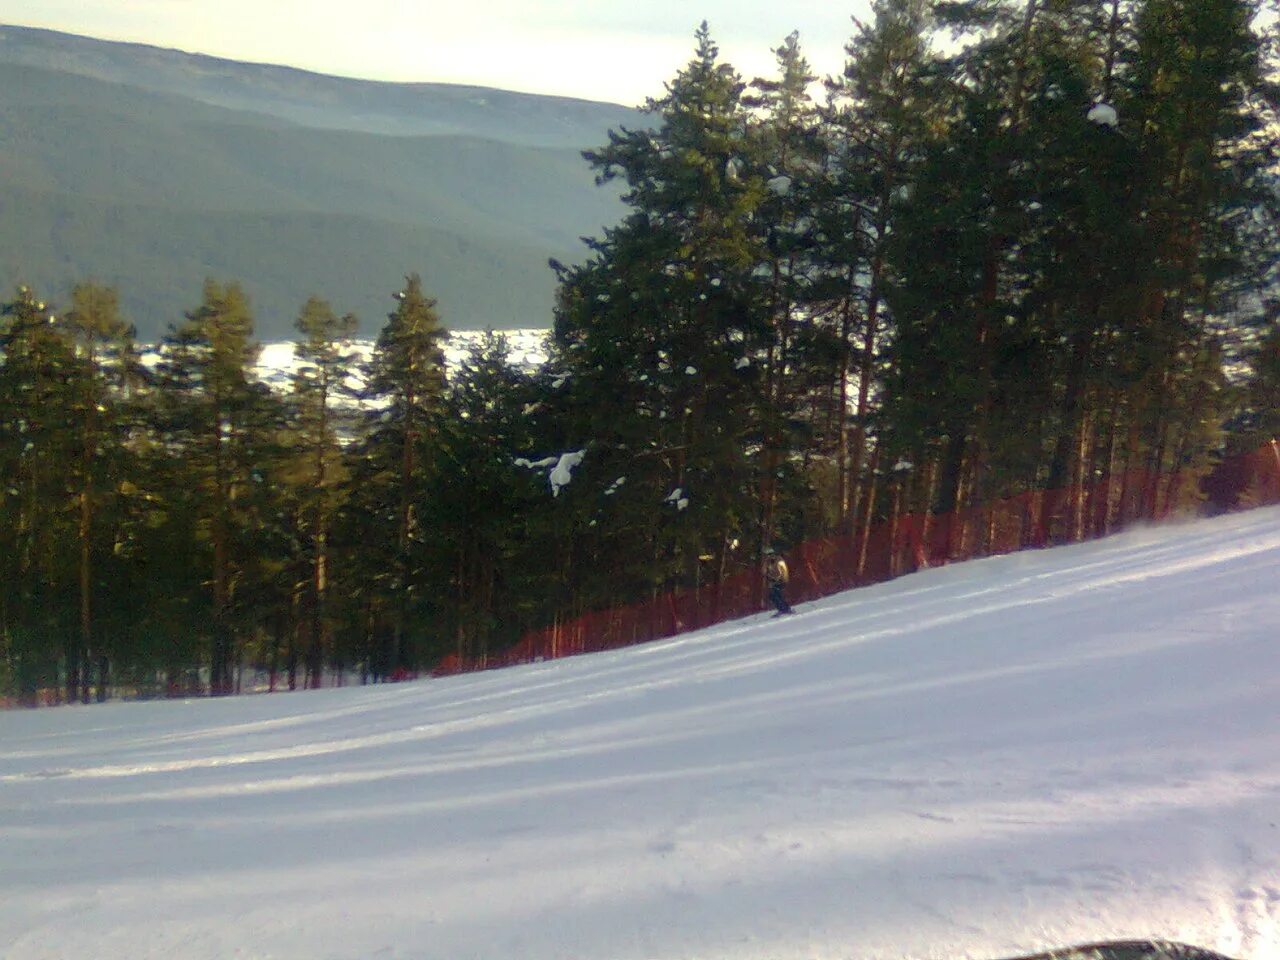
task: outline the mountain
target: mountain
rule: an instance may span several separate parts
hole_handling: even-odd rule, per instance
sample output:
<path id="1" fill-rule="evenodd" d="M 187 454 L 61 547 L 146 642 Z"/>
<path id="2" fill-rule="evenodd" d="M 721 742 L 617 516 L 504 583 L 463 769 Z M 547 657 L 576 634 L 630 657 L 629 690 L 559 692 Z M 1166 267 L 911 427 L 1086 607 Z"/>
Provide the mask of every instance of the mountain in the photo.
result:
<path id="1" fill-rule="evenodd" d="M 753 617 L 630 649 L 424 682 L 193 702 L 131 703 L 0 713 L 0 936 L 8 960 L 51 958 L 223 960 L 229 957 L 581 960 L 817 960 L 821 958 L 992 958 L 1099 940 L 1162 937 L 1256 960 L 1280 955 L 1280 735 L 1277 731 L 1280 508 L 1187 525 L 1138 530 L 1098 542 L 943 567 L 800 606 L 796 618 Z"/>
<path id="2" fill-rule="evenodd" d="M 391 83 L 336 77 L 280 66 L 239 62 L 138 44 L 103 41 L 40 29 L 0 25 L 0 62 L 45 69 L 284 120 L 308 127 L 401 136 L 444 135 L 479 136 L 505 143 L 574 148 L 598 145 L 604 128 L 641 123 L 638 112 L 619 105 L 461 85 L 422 83 Z"/>
<path id="3" fill-rule="evenodd" d="M 93 280 L 118 286 L 126 311 L 149 340 L 198 304 L 204 277 L 241 281 L 251 296 L 263 338 L 288 337 L 299 306 L 313 293 L 331 299 L 338 310 L 357 312 L 368 335 L 376 332 L 407 272 L 420 272 L 448 327 L 500 329 L 549 325 L 554 286 L 549 256 L 572 262 L 585 254 L 581 236 L 597 235 L 623 214 L 616 190 L 598 188 L 580 150 L 605 143 L 610 128 L 643 125 L 643 114 L 615 105 L 448 85 L 376 83 L 7 26 L 0 31 L 0 284 L 29 283 L 56 304 L 76 281 Z"/>

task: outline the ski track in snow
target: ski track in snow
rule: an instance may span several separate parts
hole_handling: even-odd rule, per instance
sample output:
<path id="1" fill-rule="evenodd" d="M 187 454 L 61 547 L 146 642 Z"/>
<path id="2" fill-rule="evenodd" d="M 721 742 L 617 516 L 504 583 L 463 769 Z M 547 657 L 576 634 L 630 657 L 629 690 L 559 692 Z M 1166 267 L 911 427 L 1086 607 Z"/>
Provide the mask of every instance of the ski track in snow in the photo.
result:
<path id="1" fill-rule="evenodd" d="M 995 957 L 1077 942 L 1143 937 L 1180 940 L 1259 960 L 1280 955 L 1280 509 L 1181 526 L 1139 530 L 1101 542 L 955 565 L 803 605 L 797 618 L 754 617 L 631 649 L 418 683 L 221 700 L 107 705 L 0 714 L 0 955 L 7 959 L 454 960 L 516 956 L 526 960 L 822 960 L 851 957 Z"/>

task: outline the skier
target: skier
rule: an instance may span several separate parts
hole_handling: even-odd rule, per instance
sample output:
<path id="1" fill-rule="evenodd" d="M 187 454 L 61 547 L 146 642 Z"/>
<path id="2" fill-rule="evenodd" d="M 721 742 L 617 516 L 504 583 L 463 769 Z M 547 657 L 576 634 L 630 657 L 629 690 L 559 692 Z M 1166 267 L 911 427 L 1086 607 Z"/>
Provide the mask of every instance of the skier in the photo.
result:
<path id="1" fill-rule="evenodd" d="M 775 616 L 793 613 L 792 609 L 785 599 L 784 592 L 789 576 L 786 563 L 782 558 L 771 546 L 765 549 L 765 577 L 768 588 L 769 599 L 776 609 Z"/>

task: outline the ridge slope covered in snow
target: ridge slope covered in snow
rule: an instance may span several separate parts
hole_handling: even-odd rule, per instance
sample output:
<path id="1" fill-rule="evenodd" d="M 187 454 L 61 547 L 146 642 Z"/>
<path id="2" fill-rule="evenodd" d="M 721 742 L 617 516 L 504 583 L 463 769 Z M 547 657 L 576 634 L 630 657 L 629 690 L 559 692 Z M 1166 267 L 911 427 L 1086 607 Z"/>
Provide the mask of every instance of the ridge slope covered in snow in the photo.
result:
<path id="1" fill-rule="evenodd" d="M 1158 936 L 1260 960 L 1280 954 L 1280 509 L 1267 509 L 1187 526 L 1136 531 L 1102 542 L 956 565 L 803 605 L 797 618 L 749 619 L 628 650 L 482 674 L 401 685 L 215 701 L 119 704 L 0 714 L 0 953 L 10 960 L 57 957 L 318 960 L 509 958 L 582 960 L 993 957 L 1094 940 Z"/>

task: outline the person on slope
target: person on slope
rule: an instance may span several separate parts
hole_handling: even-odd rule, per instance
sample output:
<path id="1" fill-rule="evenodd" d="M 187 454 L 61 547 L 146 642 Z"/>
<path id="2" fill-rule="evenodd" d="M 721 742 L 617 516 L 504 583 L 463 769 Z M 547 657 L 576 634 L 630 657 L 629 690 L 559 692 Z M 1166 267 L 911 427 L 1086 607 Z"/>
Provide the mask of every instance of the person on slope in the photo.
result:
<path id="1" fill-rule="evenodd" d="M 785 588 L 789 578 L 787 566 L 784 560 L 771 546 L 765 549 L 765 564 L 764 571 L 770 601 L 776 609 L 775 617 L 794 612 L 785 598 Z"/>

